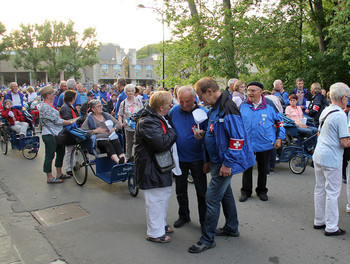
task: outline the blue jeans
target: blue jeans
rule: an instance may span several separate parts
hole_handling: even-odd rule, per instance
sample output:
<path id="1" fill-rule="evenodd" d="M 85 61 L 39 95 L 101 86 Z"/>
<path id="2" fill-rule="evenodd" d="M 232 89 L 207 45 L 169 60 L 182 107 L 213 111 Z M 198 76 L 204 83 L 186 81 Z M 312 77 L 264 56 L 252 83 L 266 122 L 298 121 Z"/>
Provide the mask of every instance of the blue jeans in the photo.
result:
<path id="1" fill-rule="evenodd" d="M 300 135 L 308 138 L 312 136 L 318 132 L 318 129 L 315 127 L 302 128 L 298 127 L 298 132 Z M 317 138 L 318 137 L 315 137 L 309 140 L 305 143 L 305 147 L 308 149 L 314 148 L 316 146 Z"/>
<path id="2" fill-rule="evenodd" d="M 212 164 L 211 175 L 211 180 L 207 189 L 206 197 L 207 211 L 204 224 L 202 230 L 202 235 L 199 241 L 207 245 L 211 245 L 213 244 L 220 215 L 220 202 L 221 202 L 226 220 L 224 227 L 223 227 L 226 232 L 230 233 L 234 233 L 238 232 L 238 223 L 236 206 L 231 187 L 231 180 L 232 176 L 227 177 L 223 177 L 219 176 L 219 172 L 222 164 Z"/>

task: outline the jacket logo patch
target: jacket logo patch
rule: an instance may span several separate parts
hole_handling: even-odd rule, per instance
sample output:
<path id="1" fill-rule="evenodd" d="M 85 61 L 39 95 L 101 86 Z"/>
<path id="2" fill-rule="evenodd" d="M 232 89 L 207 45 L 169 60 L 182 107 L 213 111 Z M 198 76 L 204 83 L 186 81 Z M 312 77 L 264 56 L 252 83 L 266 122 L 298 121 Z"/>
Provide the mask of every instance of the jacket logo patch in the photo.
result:
<path id="1" fill-rule="evenodd" d="M 232 150 L 242 150 L 244 142 L 244 139 L 234 139 L 230 138 L 229 143 L 229 149 Z"/>
<path id="2" fill-rule="evenodd" d="M 318 105 L 314 105 L 313 108 L 313 110 L 318 111 L 319 111 L 320 107 Z"/>
<path id="3" fill-rule="evenodd" d="M 215 124 L 211 123 L 209 129 L 209 130 L 212 134 L 214 131 L 214 125 Z"/>

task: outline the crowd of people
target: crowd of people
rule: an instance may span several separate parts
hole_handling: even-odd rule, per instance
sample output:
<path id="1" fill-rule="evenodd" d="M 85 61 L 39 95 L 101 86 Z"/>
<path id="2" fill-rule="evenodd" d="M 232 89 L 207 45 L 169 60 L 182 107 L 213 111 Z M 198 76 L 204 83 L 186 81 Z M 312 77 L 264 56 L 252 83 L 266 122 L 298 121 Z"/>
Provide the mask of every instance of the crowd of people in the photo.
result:
<path id="1" fill-rule="evenodd" d="M 147 226 L 147 240 L 160 243 L 169 243 L 174 229 L 166 220 L 173 179 L 178 203 L 178 218 L 173 224 L 174 228 L 180 228 L 191 220 L 188 196 L 188 175 L 192 176 L 197 196 L 199 223 L 201 227 L 201 238 L 187 250 L 192 253 L 200 253 L 215 246 L 215 236 L 239 237 L 237 210 L 231 187 L 231 176 L 242 172 L 242 186 L 239 201 L 243 203 L 253 197 L 253 166 L 257 163 L 257 178 L 256 195 L 262 201 L 268 201 L 267 175 L 274 172 L 275 161 L 284 142 L 286 131 L 283 124 L 283 118 L 290 118 L 297 128 L 301 138 L 315 138 L 305 146 L 313 158 L 316 183 L 314 193 L 315 210 L 314 229 L 323 229 L 326 236 L 344 235 L 345 231 L 338 227 L 339 212 L 338 201 L 343 178 L 350 175 L 347 157 L 343 157 L 344 149 L 350 147 L 348 117 L 350 88 L 344 83 L 333 84 L 327 93 L 319 83 L 312 83 L 310 92 L 306 89 L 302 78 L 296 79 L 296 87 L 289 93 L 285 91 L 281 80 L 275 80 L 272 90 L 264 90 L 264 84 L 255 81 L 245 84 L 243 80 L 229 79 L 227 89 L 220 90 L 218 83 L 210 77 L 204 77 L 197 81 L 193 88 L 188 86 L 154 90 L 152 86 L 142 87 L 129 84 L 122 78 L 112 85 L 93 84 L 91 91 L 73 79 L 59 82 L 56 91 L 51 84 L 35 88 L 27 87 L 21 91 L 15 81 L 2 93 L 1 115 L 8 120 L 12 129 L 21 136 L 25 135 L 26 125 L 21 113 L 23 108 L 32 109 L 34 114 L 39 111 L 43 142 L 46 148 L 43 169 L 49 184 L 61 183 L 72 176 L 70 165 L 72 147 L 67 144 L 59 144 L 55 138 L 66 132 L 65 127 L 76 124 L 96 139 L 96 146 L 117 164 L 134 161 L 137 187 L 144 191 Z M 170 153 L 173 166 L 165 169 L 160 166 L 156 155 Z M 125 136 L 125 151 L 119 140 L 112 136 L 117 131 L 122 129 Z M 221 205 L 225 216 L 225 225 L 218 228 Z M 350 214 L 350 183 L 347 187 L 349 201 L 346 210 Z M 200 111 L 205 118 L 199 122 L 194 113 Z M 55 155 L 56 177 L 52 172 L 52 163 Z M 62 171 L 64 156 L 66 156 L 66 173 Z M 209 171 L 211 176 L 209 183 L 207 177 Z M 312 125 L 306 124 L 307 118 Z"/>

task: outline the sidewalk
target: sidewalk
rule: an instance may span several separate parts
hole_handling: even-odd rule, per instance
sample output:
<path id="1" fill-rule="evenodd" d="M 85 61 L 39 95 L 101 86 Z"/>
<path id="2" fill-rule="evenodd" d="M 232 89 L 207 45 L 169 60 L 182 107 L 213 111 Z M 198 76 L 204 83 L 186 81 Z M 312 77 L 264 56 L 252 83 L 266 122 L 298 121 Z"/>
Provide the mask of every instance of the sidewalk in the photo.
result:
<path id="1" fill-rule="evenodd" d="M 26 212 L 23 206 L 16 196 L 0 181 L 0 264 L 25 264 L 38 263 L 47 264 L 52 263 L 59 264 L 63 264 L 66 262 L 61 261 L 58 255 L 44 236 L 40 232 L 39 225 L 29 212 Z"/>

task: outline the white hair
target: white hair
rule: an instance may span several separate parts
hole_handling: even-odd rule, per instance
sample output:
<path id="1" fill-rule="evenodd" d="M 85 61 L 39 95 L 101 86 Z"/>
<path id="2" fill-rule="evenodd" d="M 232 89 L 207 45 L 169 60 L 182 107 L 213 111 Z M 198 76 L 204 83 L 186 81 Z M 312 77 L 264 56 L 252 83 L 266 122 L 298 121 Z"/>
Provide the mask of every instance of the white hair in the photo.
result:
<path id="1" fill-rule="evenodd" d="M 133 90 L 135 93 L 135 86 L 133 84 L 129 84 L 125 86 L 124 90 L 125 94 L 126 94 L 128 90 Z"/>
<path id="2" fill-rule="evenodd" d="M 228 85 L 230 88 L 230 85 L 234 85 L 238 80 L 239 79 L 233 78 L 228 81 Z"/>
<path id="3" fill-rule="evenodd" d="M 279 79 L 276 79 L 273 84 L 275 89 L 276 85 L 278 85 L 278 84 L 283 82 Z"/>
<path id="4" fill-rule="evenodd" d="M 193 97 L 196 97 L 196 93 L 195 93 L 194 89 L 188 86 L 184 86 L 180 87 L 177 91 L 177 97 L 179 97 L 181 93 L 187 91 L 191 93 Z"/>
<path id="5" fill-rule="evenodd" d="M 74 89 L 74 88 L 76 84 L 75 80 L 73 79 L 68 79 L 67 81 L 67 85 L 68 89 Z"/>
<path id="6" fill-rule="evenodd" d="M 336 84 L 331 85 L 330 90 L 330 97 L 332 101 L 338 102 L 345 96 L 347 96 L 348 97 L 350 93 L 350 89 L 347 84 L 340 82 L 334 83 Z"/>

